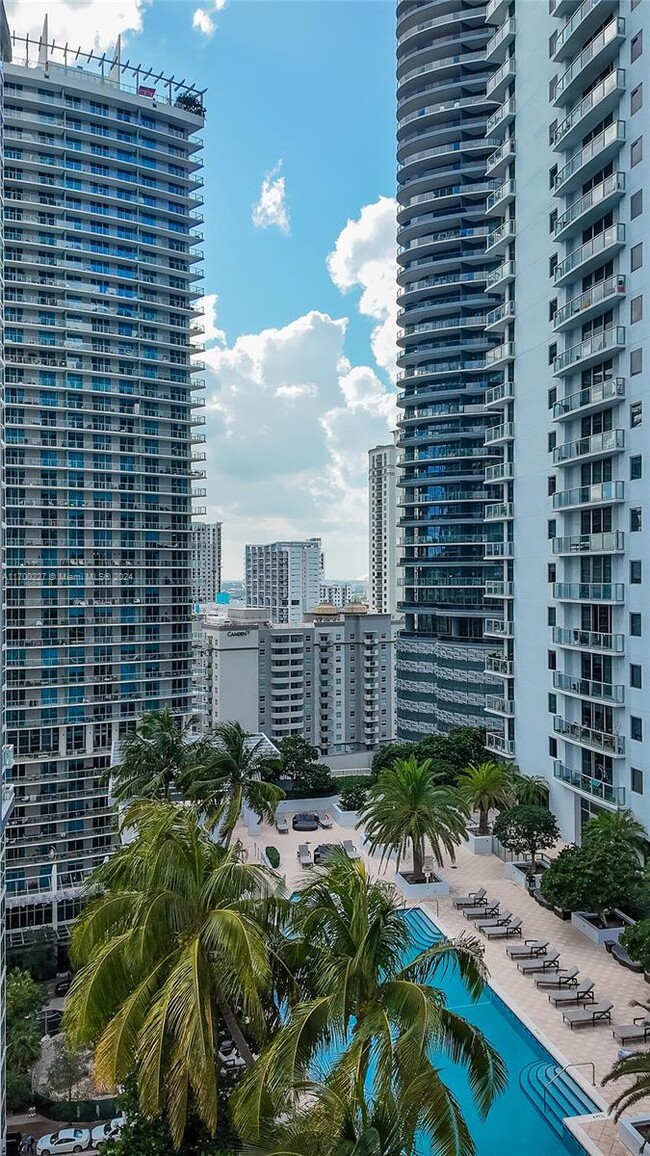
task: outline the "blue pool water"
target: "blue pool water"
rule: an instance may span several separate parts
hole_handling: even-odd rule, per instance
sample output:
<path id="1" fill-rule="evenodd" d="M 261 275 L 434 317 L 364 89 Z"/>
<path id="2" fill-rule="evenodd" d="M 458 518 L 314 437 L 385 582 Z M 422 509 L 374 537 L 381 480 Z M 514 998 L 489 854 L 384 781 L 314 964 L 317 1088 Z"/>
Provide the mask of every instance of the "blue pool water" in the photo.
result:
<path id="1" fill-rule="evenodd" d="M 502 1156 L 506 1145 L 512 1143 L 514 1153 L 538 1156 L 584 1156 L 584 1150 L 561 1123 L 562 1117 L 601 1111 L 566 1073 L 562 1073 L 551 1087 L 546 1089 L 546 1105 L 543 1099 L 543 1087 L 562 1068 L 492 990 L 487 988 L 477 1003 L 472 1002 L 459 975 L 448 969 L 439 984 L 446 992 L 448 1006 L 479 1028 L 500 1053 L 508 1069 L 508 1088 L 495 1102 L 486 1119 L 482 1119 L 474 1108 L 466 1077 L 462 1068 L 445 1059 L 441 1060 L 443 1078 L 456 1095 L 465 1113 L 479 1156 Z M 441 937 L 431 920 L 418 910 L 411 910 L 404 914 L 412 934 L 411 958 Z M 588 1057 L 588 1040 L 584 1051 Z"/>

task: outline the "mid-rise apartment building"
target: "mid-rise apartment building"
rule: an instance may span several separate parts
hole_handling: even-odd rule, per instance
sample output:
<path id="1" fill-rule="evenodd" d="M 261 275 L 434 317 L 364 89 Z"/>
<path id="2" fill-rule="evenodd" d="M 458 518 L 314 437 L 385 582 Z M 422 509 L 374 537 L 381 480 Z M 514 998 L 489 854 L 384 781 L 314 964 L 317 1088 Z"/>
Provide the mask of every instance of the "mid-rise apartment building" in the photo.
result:
<path id="1" fill-rule="evenodd" d="M 196 227 L 200 226 L 202 93 L 119 59 L 15 37 L 12 63 L 5 67 L 4 188 L 5 272 L 5 447 L 7 743 L 14 747 L 13 786 L 16 799 L 7 834 L 7 925 L 10 944 L 21 944 L 35 928 L 50 928 L 60 936 L 77 911 L 83 878 L 114 846 L 114 816 L 108 800 L 106 774 L 114 747 L 143 712 L 167 706 L 181 717 L 191 708 L 191 642 L 190 523 L 193 479 L 201 476 L 202 451 L 191 452 L 202 417 L 194 416 L 194 370 L 195 302 L 200 293 Z"/>
<path id="2" fill-rule="evenodd" d="M 219 521 L 215 523 L 199 522 L 192 527 L 191 538 L 191 565 L 192 601 L 201 605 L 214 603 L 221 589 L 222 525 Z"/>
<path id="3" fill-rule="evenodd" d="M 485 666 L 501 687 L 486 697 L 490 750 L 549 780 L 552 804 L 566 838 L 579 840 L 584 822 L 598 810 L 629 806 L 650 831 L 650 793 L 644 688 L 650 674 L 644 637 L 650 629 L 644 585 L 650 578 L 650 556 L 643 527 L 648 470 L 645 429 L 650 419 L 647 380 L 648 241 L 646 191 L 650 152 L 645 126 L 649 5 L 638 0 L 551 0 L 550 4 L 494 1 L 472 7 L 462 22 L 440 4 L 400 5 L 403 42 L 428 37 L 427 83 L 442 84 L 470 48 L 466 39 L 474 18 L 485 21 L 490 39 L 471 45 L 476 51 L 471 68 L 484 77 L 453 109 L 462 118 L 469 150 L 471 112 L 484 97 L 498 102 L 482 133 L 489 148 L 485 175 L 497 185 L 485 192 L 476 226 L 484 231 L 486 255 L 498 255 L 499 264 L 486 283 L 492 300 L 484 320 L 485 332 L 499 343 L 485 355 L 498 378 L 483 397 L 485 476 L 484 534 L 491 570 L 483 575 L 482 594 L 495 609 L 483 622 L 483 637 L 492 639 Z M 444 94 L 439 87 L 434 118 L 444 145 Z M 500 461 L 486 459 L 499 446 Z"/>
<path id="4" fill-rule="evenodd" d="M 302 541 L 287 541 L 261 545 L 245 545 L 245 594 L 247 606 L 264 609 L 270 621 L 277 624 L 298 624 L 319 604 L 323 567 L 322 544 L 318 537 Z"/>
<path id="5" fill-rule="evenodd" d="M 370 609 L 377 613 L 396 614 L 398 590 L 397 546 L 397 448 L 395 443 L 373 447 L 369 452 L 369 559 L 368 596 Z"/>
<path id="6" fill-rule="evenodd" d="M 332 605 L 338 609 L 341 609 L 353 600 L 354 594 L 352 587 L 352 583 L 339 582 L 321 584 L 320 591 L 320 602 Z"/>
<path id="7" fill-rule="evenodd" d="M 393 653 L 391 616 L 370 614 L 359 603 L 340 610 L 332 606 L 321 605 L 298 626 L 270 624 L 263 610 L 231 607 L 226 617 L 204 616 L 195 623 L 195 709 L 205 730 L 220 722 L 235 719 L 250 733 L 263 732 L 274 742 L 293 733 L 302 735 L 325 755 L 372 749 L 393 738 Z"/>

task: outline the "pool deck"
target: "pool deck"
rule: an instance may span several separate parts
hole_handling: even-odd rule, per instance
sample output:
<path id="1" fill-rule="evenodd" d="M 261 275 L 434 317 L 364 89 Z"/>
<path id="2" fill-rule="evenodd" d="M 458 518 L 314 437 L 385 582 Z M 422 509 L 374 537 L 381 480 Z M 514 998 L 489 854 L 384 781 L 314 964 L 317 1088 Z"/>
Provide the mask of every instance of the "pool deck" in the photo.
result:
<path id="1" fill-rule="evenodd" d="M 502 911 L 507 909 L 523 919 L 523 938 L 538 938 L 549 941 L 551 947 L 561 951 L 561 967 L 579 966 L 580 977 L 594 980 L 596 998 L 613 1002 L 613 1024 L 628 1024 L 644 1010 L 630 1005 L 632 1001 L 650 1004 L 650 988 L 642 976 L 622 967 L 603 948 L 587 940 L 567 921 L 563 921 L 536 903 L 522 887 L 504 878 L 505 865 L 496 855 L 475 856 L 463 846 L 458 850 L 455 868 L 445 863 L 440 874 L 450 883 L 451 895 L 437 900 L 404 900 L 407 906 L 421 906 L 448 937 L 471 933 L 471 925 L 453 905 L 453 898 L 485 886 L 490 899 L 500 899 Z M 580 1065 L 571 1073 L 603 1108 L 603 1114 L 622 1086 L 601 1086 L 601 1079 L 615 1060 L 618 1048 L 610 1024 L 571 1029 L 563 1022 L 561 1013 L 507 955 L 504 941 L 490 941 L 475 933 L 483 946 L 493 988 L 562 1064 Z M 308 842 L 310 847 L 352 839 L 371 873 L 380 876 L 379 859 L 363 852 L 362 832 L 334 824 L 332 829 L 309 833 L 290 831 L 282 836 L 266 825 L 257 836 L 251 836 L 241 823 L 235 833 L 253 858 L 258 858 L 260 849 L 272 843 L 281 853 L 280 871 L 290 888 L 304 883 L 311 873 L 300 866 L 297 857 L 297 845 Z M 591 1150 L 609 1156 L 630 1156 L 617 1138 L 616 1127 L 610 1117 L 592 1121 L 587 1129 Z M 650 1100 L 641 1102 L 634 1112 L 650 1111 Z M 591 1087 L 590 1061 L 595 1065 L 596 1087 Z M 392 879 L 393 868 L 387 867 L 383 877 Z"/>

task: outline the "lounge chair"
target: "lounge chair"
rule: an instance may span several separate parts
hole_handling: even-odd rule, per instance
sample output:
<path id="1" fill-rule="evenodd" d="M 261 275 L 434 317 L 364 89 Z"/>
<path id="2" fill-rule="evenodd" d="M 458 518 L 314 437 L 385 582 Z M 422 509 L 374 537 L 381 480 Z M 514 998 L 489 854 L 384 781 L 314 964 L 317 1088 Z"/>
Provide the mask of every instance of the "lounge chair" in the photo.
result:
<path id="1" fill-rule="evenodd" d="M 569 1009 L 563 1013 L 563 1019 L 570 1027 L 572 1031 L 575 1026 L 596 1026 L 597 1023 L 606 1022 L 611 1023 L 611 1014 L 614 1004 L 609 1001 L 602 1001 L 592 1005 L 588 1008 L 584 1008 Z"/>
<path id="2" fill-rule="evenodd" d="M 524 974 L 531 975 L 541 972 L 559 969 L 560 951 L 554 950 L 540 958 L 520 960 L 517 963 L 518 970 Z"/>
<path id="3" fill-rule="evenodd" d="M 523 944 L 512 945 L 506 948 L 506 952 L 509 957 L 513 959 L 521 959 L 538 957 L 546 955 L 549 945 L 549 941 L 545 941 L 537 940 L 525 940 Z"/>
<path id="4" fill-rule="evenodd" d="M 586 978 L 573 988 L 566 989 L 558 991 L 553 990 L 549 991 L 549 1001 L 557 1007 L 573 1004 L 580 1004 L 593 1003 L 595 999 L 594 989 L 595 985 L 591 979 Z"/>
<path id="5" fill-rule="evenodd" d="M 474 892 L 471 892 L 465 896 L 458 897 L 453 900 L 453 907 L 458 908 L 469 907 L 476 906 L 487 903 L 487 893 L 485 888 L 481 888 Z"/>
<path id="6" fill-rule="evenodd" d="M 487 927 L 506 926 L 512 921 L 513 916 L 511 911 L 508 910 L 501 913 L 497 913 L 493 917 L 475 921 L 474 926 L 481 930 Z"/>
<path id="7" fill-rule="evenodd" d="M 482 905 L 478 905 L 468 908 L 463 909 L 463 914 L 468 921 L 479 920 L 496 917 L 498 915 L 500 904 L 500 900 L 494 900 Z"/>
<path id="8" fill-rule="evenodd" d="M 351 860 L 357 860 L 361 858 L 361 855 L 352 840 L 343 840 L 343 847 L 346 854 Z"/>
<path id="9" fill-rule="evenodd" d="M 303 844 L 298 846 L 297 855 L 301 867 L 306 868 L 311 868 L 313 865 L 313 860 L 311 852 L 307 844 Z"/>
<path id="10" fill-rule="evenodd" d="M 531 977 L 535 983 L 536 987 L 545 989 L 552 988 L 566 988 L 576 986 L 578 982 L 579 968 L 575 965 L 568 969 L 556 970 L 533 973 Z"/>
<path id="11" fill-rule="evenodd" d="M 509 938 L 517 935 L 521 936 L 522 932 L 522 919 L 516 916 L 509 924 L 499 927 L 489 927 L 481 929 L 483 934 L 489 939 L 498 938 Z"/>
<path id="12" fill-rule="evenodd" d="M 328 813 L 319 816 L 319 824 L 321 828 L 326 829 L 331 829 L 333 826 L 333 821 L 331 817 Z"/>
<path id="13" fill-rule="evenodd" d="M 632 1024 L 624 1025 L 615 1025 L 613 1029 L 613 1036 L 621 1045 L 625 1046 L 630 1043 L 637 1042 L 646 1042 L 650 1037 L 650 1016 L 643 1016 L 635 1018 Z"/>
<path id="14" fill-rule="evenodd" d="M 275 824 L 277 832 L 281 834 L 285 834 L 289 832 L 289 824 L 287 819 L 285 815 L 280 815 L 275 817 Z"/>

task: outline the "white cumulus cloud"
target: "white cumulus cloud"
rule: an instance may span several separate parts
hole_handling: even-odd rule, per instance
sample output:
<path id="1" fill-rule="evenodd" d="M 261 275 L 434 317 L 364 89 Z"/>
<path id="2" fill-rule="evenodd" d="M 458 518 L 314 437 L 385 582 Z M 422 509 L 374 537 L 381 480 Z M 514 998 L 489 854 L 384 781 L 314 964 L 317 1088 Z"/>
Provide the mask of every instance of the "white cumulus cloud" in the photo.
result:
<path id="1" fill-rule="evenodd" d="M 356 220 L 349 220 L 337 238 L 334 249 L 327 259 L 328 270 L 335 285 L 344 293 L 356 288 L 361 289 L 359 311 L 376 322 L 372 335 L 372 350 L 377 363 L 395 381 L 396 369 L 397 332 L 396 319 L 396 202 L 391 198 L 382 196 L 374 203 L 364 206 Z"/>
<path id="2" fill-rule="evenodd" d="M 44 17 L 48 15 L 49 40 L 63 46 L 67 41 L 73 48 L 80 46 L 102 51 L 114 45 L 118 34 L 142 32 L 143 14 L 152 0 L 72 0 L 6 0 L 7 13 L 11 29 L 21 35 L 27 34 L 38 39 L 42 32 Z"/>
<path id="3" fill-rule="evenodd" d="M 264 176 L 258 201 L 252 207 L 252 220 L 255 227 L 263 229 L 276 226 L 284 235 L 290 234 L 290 220 L 285 198 L 286 197 L 285 178 L 281 174 L 282 161 L 281 160 Z"/>
<path id="4" fill-rule="evenodd" d="M 216 343 L 225 344 L 226 336 L 224 331 L 217 325 L 217 314 L 218 294 L 209 294 L 196 301 L 196 308 L 202 315 L 199 320 L 203 329 L 203 333 L 198 334 L 195 343 L 208 345 Z"/>
<path id="5" fill-rule="evenodd" d="M 194 11 L 192 23 L 192 27 L 208 38 L 212 37 L 216 29 L 216 22 L 213 15 L 226 7 L 227 0 L 212 0 L 208 7 L 199 7 Z"/>

